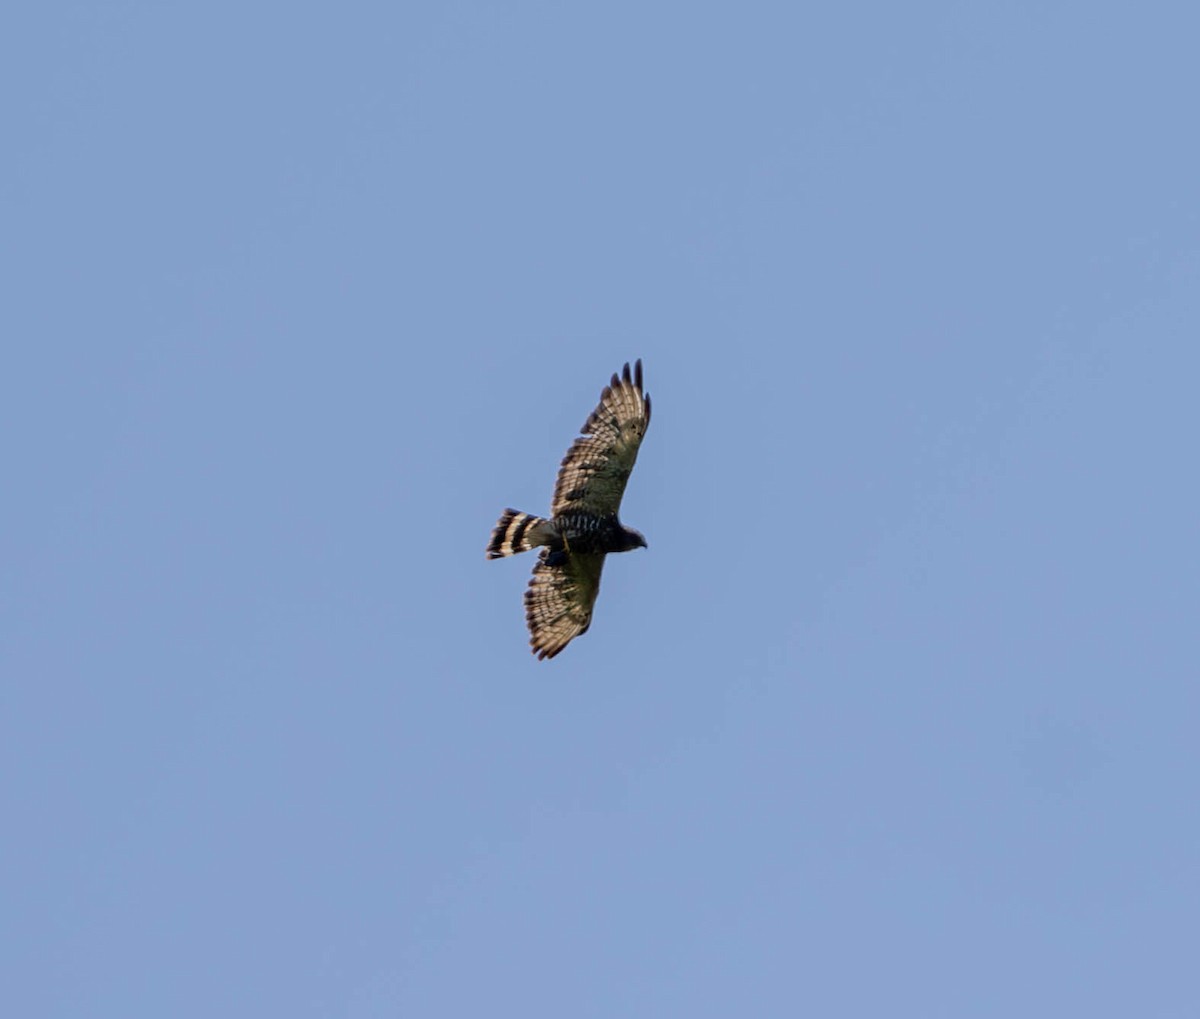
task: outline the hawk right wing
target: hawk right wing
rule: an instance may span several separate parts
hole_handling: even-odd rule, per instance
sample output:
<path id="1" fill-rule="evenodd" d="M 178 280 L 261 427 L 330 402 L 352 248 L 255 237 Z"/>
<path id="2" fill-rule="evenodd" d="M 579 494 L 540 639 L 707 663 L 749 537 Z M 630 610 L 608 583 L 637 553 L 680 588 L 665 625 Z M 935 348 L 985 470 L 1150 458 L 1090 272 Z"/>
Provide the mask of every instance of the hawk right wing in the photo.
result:
<path id="1" fill-rule="evenodd" d="M 650 419 L 651 408 L 650 399 L 643 391 L 642 365 L 639 358 L 632 373 L 627 362 L 620 376 L 614 374 L 609 385 L 602 392 L 599 404 L 589 417 L 562 462 L 556 484 L 551 510 L 552 517 L 575 513 L 602 517 L 616 515 Z"/>
<path id="2" fill-rule="evenodd" d="M 586 632 L 590 624 L 593 607 L 598 593 L 605 554 L 573 554 L 543 549 L 525 594 L 526 617 L 533 651 L 540 660 L 554 657 L 575 637 Z"/>

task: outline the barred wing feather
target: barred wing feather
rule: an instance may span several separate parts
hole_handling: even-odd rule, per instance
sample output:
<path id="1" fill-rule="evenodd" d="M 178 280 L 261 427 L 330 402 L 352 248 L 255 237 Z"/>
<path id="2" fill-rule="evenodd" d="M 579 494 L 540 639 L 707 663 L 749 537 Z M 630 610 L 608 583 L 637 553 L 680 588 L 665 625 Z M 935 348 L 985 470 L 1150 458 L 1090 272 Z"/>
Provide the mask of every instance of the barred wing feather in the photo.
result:
<path id="1" fill-rule="evenodd" d="M 587 631 L 598 592 L 601 573 L 605 558 L 604 554 L 581 554 L 552 556 L 548 550 L 543 550 L 525 594 L 526 619 L 531 636 L 530 645 L 539 659 L 553 658 L 575 637 Z"/>
<path id="2" fill-rule="evenodd" d="M 632 372 L 627 362 L 620 376 L 614 374 L 610 383 L 602 392 L 599 404 L 589 417 L 562 462 L 556 484 L 551 513 L 554 518 L 564 514 L 579 513 L 603 516 L 616 514 L 650 419 L 651 409 L 650 397 L 643 391 L 642 363 L 639 358 Z"/>

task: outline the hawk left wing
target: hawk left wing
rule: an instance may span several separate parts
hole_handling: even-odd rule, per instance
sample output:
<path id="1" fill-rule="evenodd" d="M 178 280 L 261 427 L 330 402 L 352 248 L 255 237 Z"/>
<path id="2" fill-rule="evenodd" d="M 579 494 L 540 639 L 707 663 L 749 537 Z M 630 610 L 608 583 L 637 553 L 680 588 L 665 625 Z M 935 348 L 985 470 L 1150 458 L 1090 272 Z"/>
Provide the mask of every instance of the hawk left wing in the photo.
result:
<path id="1" fill-rule="evenodd" d="M 525 594 L 526 617 L 533 651 L 540 660 L 554 657 L 575 637 L 587 632 L 598 591 L 605 554 L 565 554 L 543 549 Z"/>
<path id="2" fill-rule="evenodd" d="M 642 362 L 638 359 L 631 374 L 630 364 L 626 363 L 620 376 L 614 374 L 609 385 L 602 392 L 599 404 L 589 417 L 562 462 L 556 484 L 551 513 L 553 517 L 576 513 L 602 517 L 616 514 L 650 419 L 651 409 L 650 397 L 643 392 Z"/>

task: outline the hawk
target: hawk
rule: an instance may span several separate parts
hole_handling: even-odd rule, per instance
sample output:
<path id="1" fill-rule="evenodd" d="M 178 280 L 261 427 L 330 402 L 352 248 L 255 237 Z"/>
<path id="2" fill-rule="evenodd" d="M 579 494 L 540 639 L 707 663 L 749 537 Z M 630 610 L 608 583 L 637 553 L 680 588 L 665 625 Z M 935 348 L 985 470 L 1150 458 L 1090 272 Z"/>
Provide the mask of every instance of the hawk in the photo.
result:
<path id="1" fill-rule="evenodd" d="M 542 547 L 524 598 L 532 652 L 541 660 L 555 657 L 572 639 L 588 631 L 606 554 L 648 546 L 642 534 L 623 525 L 618 518 L 619 505 L 650 419 L 652 402 L 643 389 L 642 363 L 638 359 L 632 371 L 628 362 L 603 390 L 599 402 L 561 462 L 549 519 L 506 508 L 494 529 L 486 553 L 491 560 Z"/>

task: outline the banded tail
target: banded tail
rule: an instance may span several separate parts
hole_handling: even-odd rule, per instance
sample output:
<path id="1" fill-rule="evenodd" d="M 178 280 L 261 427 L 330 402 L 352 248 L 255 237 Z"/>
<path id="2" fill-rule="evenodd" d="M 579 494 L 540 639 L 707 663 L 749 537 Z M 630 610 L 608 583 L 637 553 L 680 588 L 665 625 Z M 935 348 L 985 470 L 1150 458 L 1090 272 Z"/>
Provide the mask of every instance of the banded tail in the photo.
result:
<path id="1" fill-rule="evenodd" d="M 552 544 L 556 533 L 553 523 L 543 518 L 509 508 L 504 511 L 493 531 L 487 550 L 487 558 L 494 559 L 509 556 L 530 550 L 536 546 Z"/>

